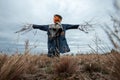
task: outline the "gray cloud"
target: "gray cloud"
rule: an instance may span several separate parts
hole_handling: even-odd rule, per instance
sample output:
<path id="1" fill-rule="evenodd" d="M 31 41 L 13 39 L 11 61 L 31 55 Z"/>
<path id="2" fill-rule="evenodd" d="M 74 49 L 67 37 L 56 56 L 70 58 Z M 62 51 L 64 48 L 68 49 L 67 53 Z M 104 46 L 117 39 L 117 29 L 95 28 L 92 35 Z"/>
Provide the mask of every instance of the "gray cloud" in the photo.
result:
<path id="1" fill-rule="evenodd" d="M 18 34 L 15 34 L 14 32 L 20 29 L 23 25 L 27 23 L 42 24 L 47 24 L 52 23 L 52 19 L 53 15 L 57 13 L 62 15 L 63 17 L 63 23 L 80 24 L 87 20 L 89 20 L 94 17 L 99 21 L 97 22 L 103 22 L 108 21 L 108 12 L 114 12 L 112 4 L 112 0 L 49 0 L 51 1 L 45 0 L 0 0 L 0 41 L 4 41 L 9 42 L 7 43 L 13 42 L 18 38 Z M 39 31 L 37 35 L 35 36 L 35 40 L 39 40 L 41 42 L 45 43 L 47 42 L 47 37 L 45 32 Z M 25 39 L 30 39 L 30 40 L 33 44 L 34 42 L 33 38 L 34 36 L 32 32 L 28 32 L 30 33 L 24 35 L 20 35 L 20 43 L 24 44 Z M 42 41 L 41 38 L 44 38 L 45 40 L 46 41 Z M 70 38 L 72 38 L 68 36 L 68 40 Z M 80 34 L 79 32 L 75 34 Z M 46 43 L 45 45 L 45 47 L 47 47 Z M 66 33 L 69 34 L 70 34 L 70 32 Z M 86 37 L 82 37 L 85 38 L 86 40 Z M 79 36 L 74 36 L 77 37 Z M 89 40 L 88 41 L 89 43 Z"/>

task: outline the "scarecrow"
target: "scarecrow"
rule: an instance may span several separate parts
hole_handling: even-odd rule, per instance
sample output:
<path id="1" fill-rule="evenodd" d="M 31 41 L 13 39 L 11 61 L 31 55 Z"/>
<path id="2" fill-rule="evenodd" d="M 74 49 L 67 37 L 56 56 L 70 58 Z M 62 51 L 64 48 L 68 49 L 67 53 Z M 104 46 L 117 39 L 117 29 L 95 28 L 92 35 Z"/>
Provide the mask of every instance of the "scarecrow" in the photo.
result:
<path id="1" fill-rule="evenodd" d="M 33 29 L 39 29 L 45 31 L 47 31 L 48 39 L 48 43 L 47 41 L 48 45 L 48 55 L 46 56 L 51 57 L 55 57 L 55 56 L 59 57 L 60 55 L 60 53 L 65 53 L 70 51 L 70 49 L 67 43 L 67 41 L 65 37 L 66 31 L 66 30 L 73 29 L 78 29 L 85 32 L 86 33 L 88 33 L 87 30 L 86 26 L 91 26 L 91 25 L 87 23 L 84 25 L 77 25 L 65 24 L 61 24 L 62 18 L 62 16 L 58 14 L 55 14 L 53 18 L 53 20 L 54 24 L 45 25 L 41 25 L 29 24 L 25 25 L 24 28 L 23 28 L 15 33 L 18 33 L 24 31 L 29 31 Z"/>

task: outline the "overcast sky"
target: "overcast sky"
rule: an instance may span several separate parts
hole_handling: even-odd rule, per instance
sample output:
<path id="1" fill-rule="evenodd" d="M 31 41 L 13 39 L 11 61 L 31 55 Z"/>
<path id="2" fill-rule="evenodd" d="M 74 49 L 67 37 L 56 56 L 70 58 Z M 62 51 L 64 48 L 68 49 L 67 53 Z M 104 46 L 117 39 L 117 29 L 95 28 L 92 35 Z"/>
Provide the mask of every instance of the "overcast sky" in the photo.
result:
<path id="1" fill-rule="evenodd" d="M 110 14 L 114 13 L 113 4 L 113 0 L 0 0 L 0 44 L 2 48 L 4 45 L 12 43 L 24 43 L 25 39 L 30 39 L 32 43 L 33 42 L 38 39 L 40 41 L 44 40 L 43 39 L 43 37 L 47 43 L 47 37 L 46 33 L 45 33 L 41 31 L 37 32 L 40 33 L 35 36 L 35 39 L 33 39 L 33 32 L 24 35 L 20 35 L 13 33 L 16 31 L 20 29 L 23 25 L 27 23 L 38 24 L 48 24 L 53 23 L 52 20 L 54 14 L 59 14 L 63 16 L 63 22 L 61 23 L 74 24 L 81 24 L 85 22 L 83 21 L 88 21 L 94 18 L 93 22 L 96 22 L 100 24 L 107 22 L 109 22 L 110 18 L 108 14 L 110 13 Z M 83 40 L 86 39 L 87 34 L 85 37 L 82 37 Z M 77 31 L 78 33 L 75 35 L 80 34 L 84 34 Z M 47 44 L 42 44 L 45 45 Z M 78 37 L 77 35 L 76 37 Z M 45 36 L 46 38 L 44 38 Z M 70 38 L 69 36 L 68 38 Z M 90 38 L 91 40 L 91 37 Z"/>

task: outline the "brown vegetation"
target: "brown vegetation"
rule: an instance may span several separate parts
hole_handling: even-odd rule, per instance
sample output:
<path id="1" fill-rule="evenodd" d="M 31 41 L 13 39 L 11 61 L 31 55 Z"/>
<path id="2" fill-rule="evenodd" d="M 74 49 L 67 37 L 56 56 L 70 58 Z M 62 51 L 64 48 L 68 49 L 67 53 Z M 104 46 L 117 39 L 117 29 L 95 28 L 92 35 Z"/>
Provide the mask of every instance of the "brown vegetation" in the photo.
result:
<path id="1" fill-rule="evenodd" d="M 38 55 L 22 54 L 18 54 L 10 55 L 0 54 L 0 80 L 119 80 L 120 78 L 120 58 L 120 54 L 116 52 L 111 52 L 113 53 L 101 54 L 86 54 L 74 56 L 62 56 L 59 58 L 49 58 L 45 55 Z"/>

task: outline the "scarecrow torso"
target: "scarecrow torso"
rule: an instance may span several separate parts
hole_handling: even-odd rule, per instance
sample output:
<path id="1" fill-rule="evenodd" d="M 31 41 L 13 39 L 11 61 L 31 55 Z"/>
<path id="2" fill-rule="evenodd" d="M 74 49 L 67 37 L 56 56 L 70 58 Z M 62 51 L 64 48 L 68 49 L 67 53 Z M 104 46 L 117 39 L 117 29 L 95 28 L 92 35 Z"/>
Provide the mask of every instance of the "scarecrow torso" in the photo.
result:
<path id="1" fill-rule="evenodd" d="M 52 52 L 53 51 L 57 48 L 61 54 L 62 53 L 69 52 L 70 50 L 67 43 L 65 36 L 65 30 L 66 32 L 65 27 L 65 26 L 61 24 L 51 24 L 50 26 L 49 24 L 48 35 L 48 51 Z"/>

